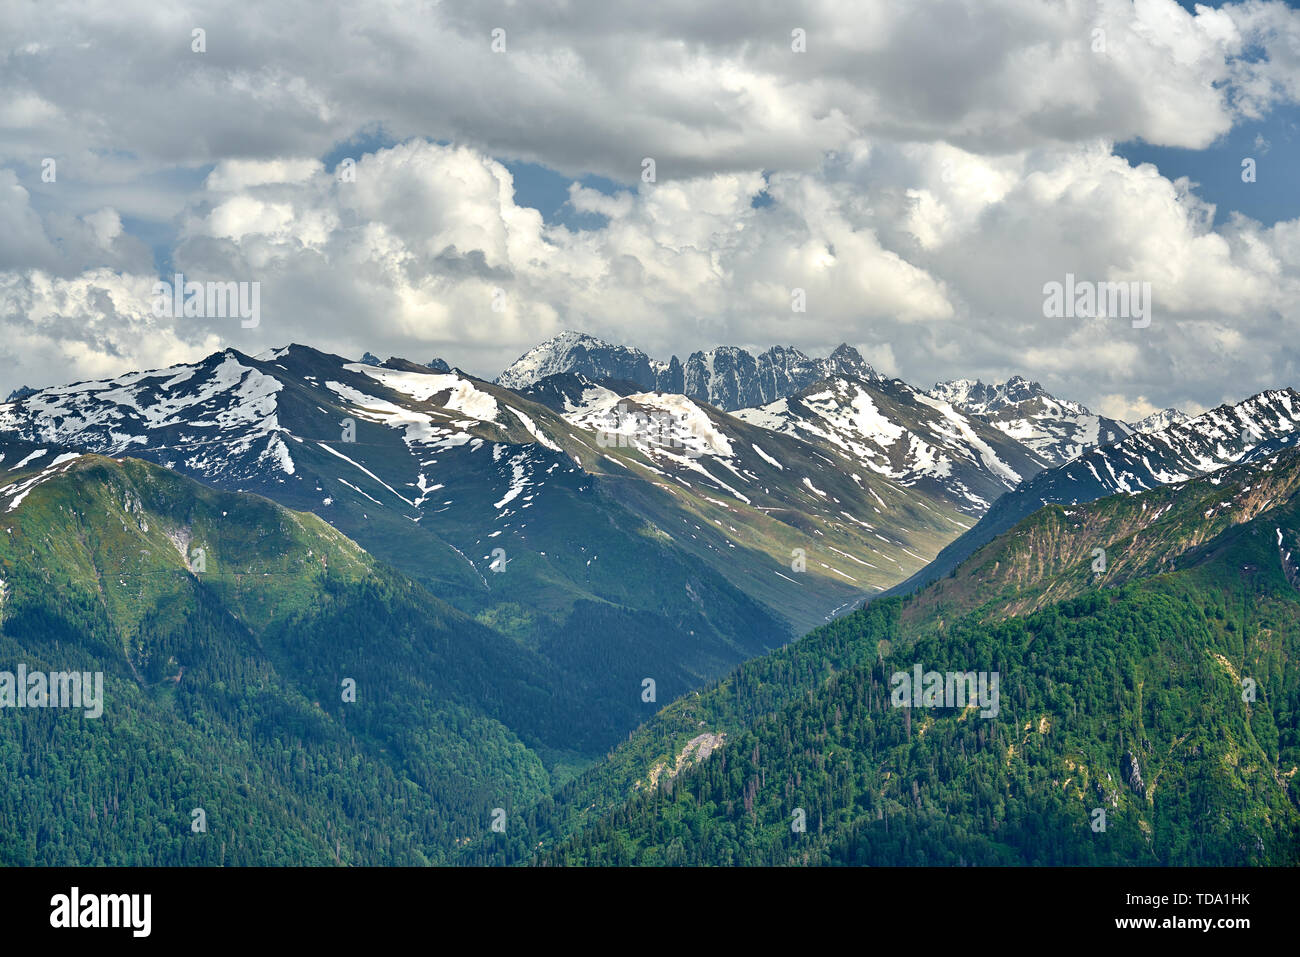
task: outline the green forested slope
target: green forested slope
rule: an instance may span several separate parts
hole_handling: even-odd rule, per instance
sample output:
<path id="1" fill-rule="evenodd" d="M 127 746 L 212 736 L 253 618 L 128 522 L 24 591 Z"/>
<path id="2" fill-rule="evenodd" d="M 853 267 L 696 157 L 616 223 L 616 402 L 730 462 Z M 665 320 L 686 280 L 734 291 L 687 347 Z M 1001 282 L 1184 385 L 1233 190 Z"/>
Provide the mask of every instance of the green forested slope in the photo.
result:
<path id="1" fill-rule="evenodd" d="M 1268 601 L 1242 621 L 1212 592 L 1163 583 L 1073 601 L 1032 616 L 988 625 L 967 624 L 896 650 L 885 632 L 862 628 L 856 638 L 886 642 L 878 662 L 838 674 L 810 697 L 757 720 L 709 759 L 658 789 L 641 795 L 542 858 L 547 863 L 868 864 L 1296 864 L 1300 817 L 1288 787 L 1300 754 L 1295 732 L 1297 706 L 1295 603 Z M 991 721 L 957 709 L 913 710 L 891 707 L 889 675 L 918 661 L 935 670 L 999 670 L 1003 677 L 1000 715 Z M 1234 673 L 1244 668 L 1264 690 L 1253 704 L 1244 703 Z M 1105 833 L 1091 830 L 1092 810 L 1101 807 L 1108 813 Z M 792 831 L 794 809 L 805 809 L 807 832 Z"/>
<path id="2" fill-rule="evenodd" d="M 492 809 L 539 798 L 551 781 L 535 749 L 601 731 L 572 707 L 544 662 L 377 564 L 324 522 L 251 496 L 215 492 L 153 465 L 87 456 L 76 460 L 31 489 L 20 508 L 0 513 L 1 670 L 102 671 L 106 677 L 102 717 L 66 709 L 0 709 L 0 864 L 289 864 L 438 862 L 456 845 L 487 826 Z M 206 834 L 190 828 L 196 807 L 206 812 Z M 343 701 L 343 679 L 356 681 L 356 701 Z M 194 567 L 197 547 L 204 548 L 203 571 Z M 188 540 L 188 564 L 174 542 Z"/>

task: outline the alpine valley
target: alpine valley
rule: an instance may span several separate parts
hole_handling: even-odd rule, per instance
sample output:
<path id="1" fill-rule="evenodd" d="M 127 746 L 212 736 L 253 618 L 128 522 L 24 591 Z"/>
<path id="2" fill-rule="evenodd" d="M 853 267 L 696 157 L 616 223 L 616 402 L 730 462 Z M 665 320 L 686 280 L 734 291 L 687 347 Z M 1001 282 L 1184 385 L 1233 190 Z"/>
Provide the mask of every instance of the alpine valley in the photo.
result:
<path id="1" fill-rule="evenodd" d="M 956 379 L 923 389 L 879 373 L 846 343 L 820 359 L 780 345 L 755 354 L 729 345 L 666 360 L 572 331 L 536 346 L 490 382 L 442 361 L 340 357 L 295 344 L 251 356 L 230 349 L 189 364 L 13 393 L 0 412 L 0 667 L 104 673 L 103 717 L 44 707 L 11 711 L 0 682 L 1 864 L 543 864 L 1298 863 L 1300 824 L 1295 778 L 1300 761 L 1300 393 L 1281 387 L 1194 416 L 1171 408 L 1134 424 L 1103 417 L 1020 376 L 998 384 Z M 919 663 L 927 670 L 999 674 L 1001 709 L 990 719 L 971 707 L 895 707 L 890 682 Z"/>

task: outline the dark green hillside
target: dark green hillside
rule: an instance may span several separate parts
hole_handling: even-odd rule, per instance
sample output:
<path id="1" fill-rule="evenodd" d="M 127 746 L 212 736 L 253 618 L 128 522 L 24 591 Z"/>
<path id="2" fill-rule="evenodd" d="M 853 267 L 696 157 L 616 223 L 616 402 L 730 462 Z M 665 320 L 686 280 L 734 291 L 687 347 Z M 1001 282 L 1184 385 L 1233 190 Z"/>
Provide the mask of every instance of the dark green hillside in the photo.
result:
<path id="1" fill-rule="evenodd" d="M 706 761 L 655 790 L 642 794 L 541 858 L 542 863 L 845 864 L 1295 864 L 1300 850 L 1300 818 L 1290 786 L 1300 754 L 1294 719 L 1300 700 L 1293 669 L 1300 633 L 1279 623 L 1295 621 L 1295 601 L 1267 599 L 1245 625 L 1255 636 L 1246 642 L 1223 597 L 1208 590 L 1163 582 L 1065 603 L 1035 615 L 987 626 L 969 624 L 881 654 L 880 661 L 838 674 L 810 697 L 757 720 Z M 1001 714 L 987 721 L 970 712 L 893 708 L 890 703 L 890 674 L 919 662 L 936 670 L 1000 670 Z M 1236 676 L 1246 671 L 1259 682 L 1259 698 L 1248 706 Z M 1106 809 L 1107 830 L 1096 834 L 1089 825 L 1093 808 Z M 862 629 L 857 639 L 890 643 L 889 633 Z M 790 830 L 796 808 L 806 811 L 807 832 Z"/>
<path id="2" fill-rule="evenodd" d="M 585 717 L 544 662 L 380 566 L 327 524 L 252 496 L 220 493 L 146 463 L 86 456 L 56 467 L 14 510 L 0 512 L 0 670 L 104 672 L 103 716 L 70 709 L 0 709 L 0 864 L 358 864 L 439 862 L 454 846 L 486 828 L 492 809 L 535 800 L 550 787 L 549 777 L 535 749 L 606 732 Z M 207 833 L 191 832 L 191 811 L 206 811 Z M 343 702 L 342 679 L 356 680 L 356 702 Z M 204 570 L 197 570 L 193 548 L 204 548 Z M 175 542 L 187 543 L 188 566 Z"/>

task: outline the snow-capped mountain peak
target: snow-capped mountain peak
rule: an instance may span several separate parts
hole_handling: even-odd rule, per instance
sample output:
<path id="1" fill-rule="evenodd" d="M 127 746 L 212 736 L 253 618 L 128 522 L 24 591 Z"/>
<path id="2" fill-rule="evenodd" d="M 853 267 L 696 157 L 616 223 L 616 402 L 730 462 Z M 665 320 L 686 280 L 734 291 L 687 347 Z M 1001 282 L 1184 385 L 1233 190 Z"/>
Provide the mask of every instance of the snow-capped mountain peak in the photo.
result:
<path id="1" fill-rule="evenodd" d="M 638 349 L 615 345 L 583 332 L 566 331 L 551 338 L 526 352 L 497 377 L 496 384 L 512 389 L 525 388 L 550 375 L 561 373 L 579 373 L 593 380 L 608 378 L 627 379 L 642 385 L 653 384 L 655 369 L 647 355 Z"/>
<path id="2" fill-rule="evenodd" d="M 1126 423 L 1092 413 L 1080 403 L 1053 396 L 1038 383 L 1017 375 L 1003 382 L 985 383 L 979 380 L 961 379 L 938 383 L 929 391 L 930 395 L 948 402 L 965 413 L 982 416 L 1006 434 L 1029 447 L 1051 464 L 1056 465 L 1072 460 L 1090 448 L 1122 440 L 1133 431 Z"/>
<path id="3" fill-rule="evenodd" d="M 1035 399 L 1040 399 L 1056 403 L 1062 408 L 1077 414 L 1087 414 L 1088 410 L 1079 403 L 1057 398 L 1046 391 L 1040 383 L 1016 374 L 1003 382 L 985 383 L 980 380 L 959 379 L 936 383 L 929 394 L 949 402 L 964 411 L 979 414 L 988 414 Z"/>
<path id="4" fill-rule="evenodd" d="M 195 363 L 42 389 L 0 410 L 0 431 L 14 431 L 26 440 L 84 448 L 107 455 L 117 455 L 162 441 L 198 465 L 199 460 L 213 463 L 231 461 L 255 451 L 283 464 L 289 474 L 293 468 L 283 452 L 277 410 L 277 395 L 283 386 L 278 379 L 256 368 L 252 360 L 230 349 Z"/>
<path id="5" fill-rule="evenodd" d="M 949 498 L 960 510 L 979 515 L 1000 495 L 1043 468 L 1044 461 L 978 416 L 963 414 L 948 401 L 920 392 L 898 379 L 868 383 L 856 377 L 832 376 L 794 395 L 760 407 L 737 411 L 736 417 L 747 423 L 835 448 L 856 464 L 904 486 L 918 485 Z"/>
<path id="6" fill-rule="evenodd" d="M 1191 420 L 1194 416 L 1171 407 L 1153 413 L 1130 425 L 1138 433 L 1148 434 L 1162 431 L 1174 425 L 1182 424 Z"/>

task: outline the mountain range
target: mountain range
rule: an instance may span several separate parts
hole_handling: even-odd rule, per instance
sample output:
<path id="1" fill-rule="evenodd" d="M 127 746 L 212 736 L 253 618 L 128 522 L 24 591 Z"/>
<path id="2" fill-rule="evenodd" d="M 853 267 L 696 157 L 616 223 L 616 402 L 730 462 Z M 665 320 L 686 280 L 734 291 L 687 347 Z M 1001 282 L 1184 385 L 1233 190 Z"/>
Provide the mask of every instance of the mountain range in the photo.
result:
<path id="1" fill-rule="evenodd" d="M 227 349 L 190 364 L 16 393 L 0 410 L 0 633 L 10 658 L 105 671 L 108 720 L 86 723 L 93 754 L 116 750 L 125 734 L 145 748 L 127 763 L 128 780 L 163 778 L 129 819 L 105 790 L 68 753 L 79 732 L 46 712 L 32 746 L 10 729 L 0 746 L 63 818 L 112 819 L 115 827 L 91 839 L 0 796 L 15 826 L 0 850 L 1 861 L 74 861 L 159 863 L 854 862 L 876 824 L 892 816 L 899 830 L 866 857 L 884 863 L 902 839 L 943 860 L 1100 862 L 1145 846 L 1150 860 L 1274 861 L 1297 831 L 1286 763 L 1295 755 L 1296 684 L 1277 670 L 1295 651 L 1288 615 L 1300 393 L 1274 389 L 1193 417 L 1170 409 L 1132 425 L 1098 415 L 1027 380 L 942 382 L 924 390 L 877 373 L 847 344 L 820 360 L 781 346 L 757 354 L 727 346 L 668 361 L 569 332 L 528 352 L 491 383 L 439 360 L 349 359 L 296 344 L 251 356 Z M 1087 758 L 1088 782 L 1135 828 L 1104 853 L 1069 838 L 1027 849 L 988 830 L 996 793 L 1016 765 L 981 761 L 962 791 L 929 792 L 917 760 L 899 751 L 916 731 L 879 701 L 892 661 L 914 649 L 956 662 L 960 648 L 1038 682 L 1060 668 L 1130 728 L 1117 738 L 1093 721 L 1050 755 L 1057 771 Z M 1160 723 L 1074 660 L 1037 661 L 1019 632 L 1079 628 L 1090 614 L 1114 623 L 1141 680 L 1182 696 L 1222 678 L 1160 629 L 1132 636 L 1120 624 L 1155 604 L 1206 653 L 1271 676 L 1268 701 L 1244 716 L 1224 707 Z M 1175 727 L 1207 729 L 1273 775 L 1274 784 L 1209 776 L 1209 785 L 1172 771 L 1181 800 L 1227 787 L 1264 851 L 1236 851 L 1221 828 L 1196 847 L 1164 840 L 1181 809 L 1125 802 L 1099 779 L 1167 764 Z M 798 852 L 775 829 L 768 773 L 790 794 L 816 779 L 820 837 Z M 178 807 L 216 793 L 238 833 L 200 848 L 180 837 Z M 845 805 L 829 756 L 837 749 L 897 769 Z M 698 803 L 689 812 L 712 837 L 688 852 L 664 811 L 679 775 Z M 1028 753 L 1001 724 L 992 737 L 933 720 L 946 746 Z M 1011 691 L 1019 724 L 1029 701 L 1058 726 L 1079 715 L 1025 677 Z M 1015 819 L 1065 820 L 1079 809 L 1023 787 Z M 1232 560 L 1257 569 L 1245 617 L 1232 615 Z M 482 834 L 482 814 L 499 810 L 530 822 L 507 839 Z M 374 789 L 339 777 L 358 761 L 381 769 Z M 771 736 L 785 722 L 828 753 Z M 837 746 L 814 729 L 832 714 Z M 354 703 L 338 697 L 345 677 L 360 689 Z M 959 808 L 951 826 L 934 816 L 940 806 Z M 161 748 L 179 721 L 181 744 Z M 1147 769 L 1141 796 L 1159 793 Z"/>
<path id="2" fill-rule="evenodd" d="M 635 385 L 641 390 L 678 394 L 731 411 L 764 406 L 796 394 L 819 381 L 840 378 L 881 385 L 889 379 L 874 369 L 853 347 L 844 342 L 824 358 L 811 358 L 793 347 L 774 346 L 756 355 L 729 345 L 692 353 L 684 365 L 675 355 L 666 362 L 652 358 L 638 349 L 609 343 L 585 333 L 563 332 L 528 351 L 497 377 L 496 383 L 516 390 L 532 387 L 550 376 L 563 373 L 580 375 L 592 381 L 616 380 Z M 1079 403 L 1051 396 L 1040 384 L 1016 375 L 1004 382 L 986 384 L 978 380 L 949 380 L 924 391 L 963 412 L 979 415 L 1050 464 L 1062 464 L 1090 447 L 1120 440 L 1138 427 L 1095 414 Z M 1142 421 L 1143 431 L 1152 431 L 1187 416 L 1169 408 Z"/>
<path id="3" fill-rule="evenodd" d="M 764 404 L 794 393 L 822 379 L 838 375 L 870 380 L 881 378 L 854 348 L 843 343 L 825 359 L 814 359 L 791 347 L 774 346 L 756 356 L 741 348 L 729 346 L 691 353 L 684 364 L 675 355 L 667 362 L 653 359 L 638 349 L 612 344 L 583 333 L 563 332 L 524 354 L 497 377 L 496 383 L 511 389 L 526 388 L 555 373 L 575 373 L 597 381 L 604 379 L 623 380 L 637 385 L 641 390 L 681 394 L 728 411 Z"/>

